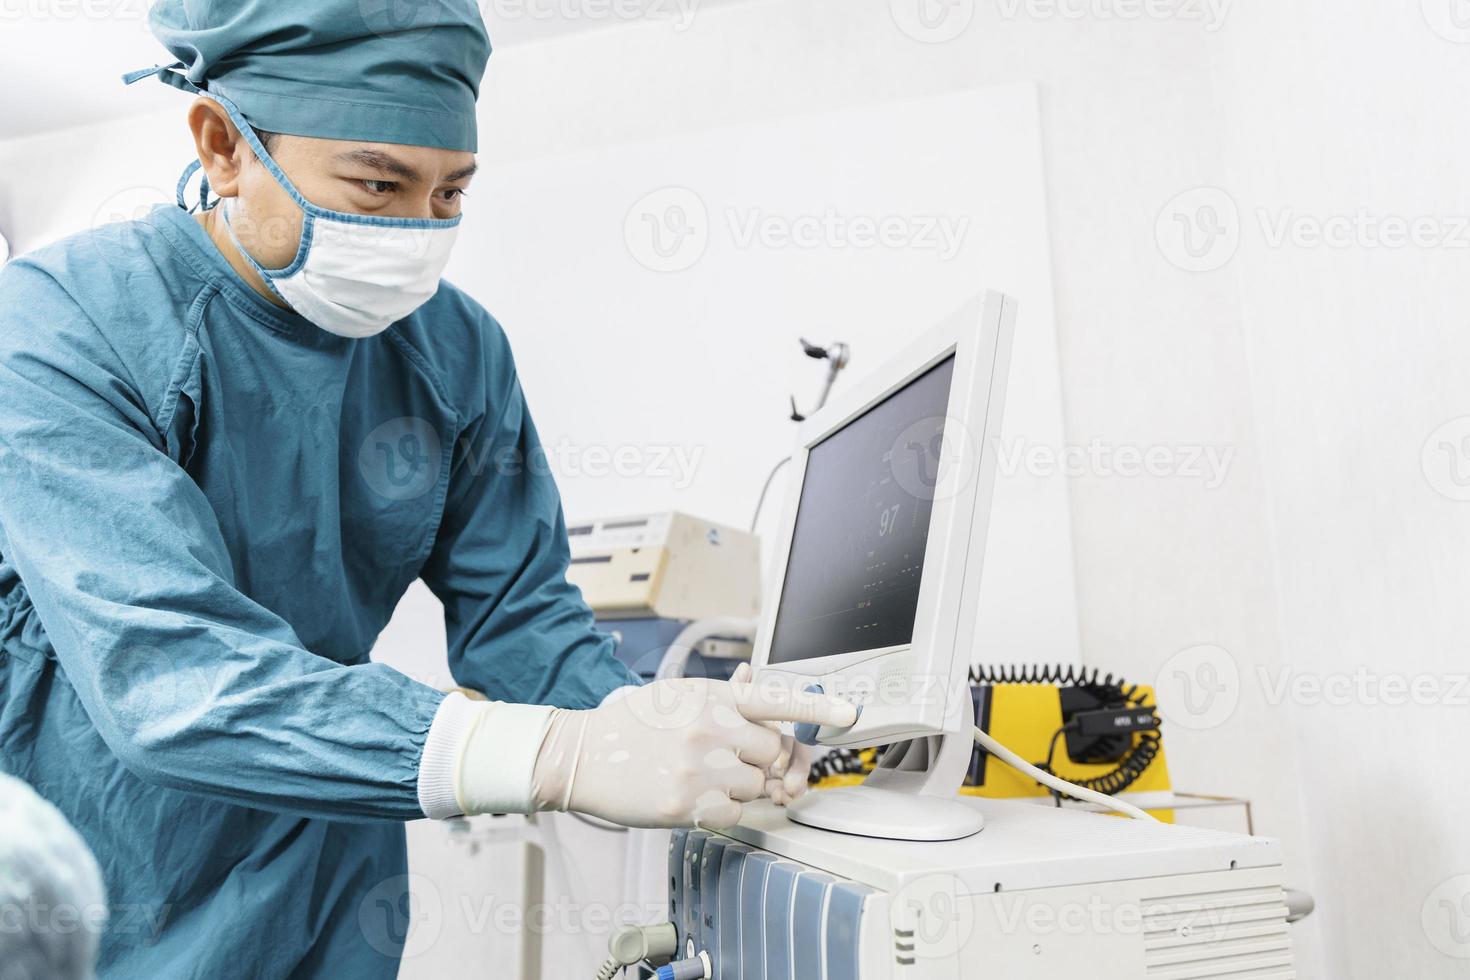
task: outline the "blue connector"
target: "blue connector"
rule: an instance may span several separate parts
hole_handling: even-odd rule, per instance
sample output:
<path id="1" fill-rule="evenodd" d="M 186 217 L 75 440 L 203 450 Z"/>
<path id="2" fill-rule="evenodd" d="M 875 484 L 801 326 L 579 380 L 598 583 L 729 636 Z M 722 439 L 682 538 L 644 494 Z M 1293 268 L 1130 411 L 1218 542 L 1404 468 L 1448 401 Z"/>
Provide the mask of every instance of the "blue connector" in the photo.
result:
<path id="1" fill-rule="evenodd" d="M 673 962 L 658 968 L 655 975 L 656 980 L 709 980 L 712 976 L 712 965 L 707 952 L 701 951 L 696 957 Z"/>

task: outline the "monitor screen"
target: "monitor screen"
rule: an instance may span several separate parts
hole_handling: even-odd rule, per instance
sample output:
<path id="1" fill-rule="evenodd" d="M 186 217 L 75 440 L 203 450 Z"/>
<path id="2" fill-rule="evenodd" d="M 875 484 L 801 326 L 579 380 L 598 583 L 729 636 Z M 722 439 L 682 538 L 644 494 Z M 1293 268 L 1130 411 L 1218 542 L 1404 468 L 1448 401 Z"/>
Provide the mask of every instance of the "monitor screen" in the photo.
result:
<path id="1" fill-rule="evenodd" d="M 774 664 L 906 644 L 912 642 L 922 572 L 938 475 L 954 364 L 952 355 L 810 449 L 768 661 Z"/>

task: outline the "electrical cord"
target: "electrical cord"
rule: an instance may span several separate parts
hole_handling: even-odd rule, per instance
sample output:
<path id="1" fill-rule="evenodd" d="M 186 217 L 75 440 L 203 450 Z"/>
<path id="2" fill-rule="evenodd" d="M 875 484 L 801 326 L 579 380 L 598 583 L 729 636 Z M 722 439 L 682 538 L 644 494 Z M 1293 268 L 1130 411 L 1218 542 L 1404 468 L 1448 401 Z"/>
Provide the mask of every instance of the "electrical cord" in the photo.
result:
<path id="1" fill-rule="evenodd" d="M 1161 737 L 1156 733 L 1148 732 L 1140 735 L 1138 743 L 1113 770 L 1103 775 L 1074 780 L 1077 785 L 1111 796 L 1124 792 L 1138 780 L 1158 756 L 1162 746 Z M 1043 771 L 1054 773 L 1052 759 L 1057 741 L 1068 729 L 1065 725 L 1054 736 L 1047 763 L 1040 767 Z"/>
<path id="2" fill-rule="evenodd" d="M 1042 665 L 1031 664 L 1027 665 L 980 665 L 972 667 L 969 673 L 969 680 L 972 685 L 1025 684 L 1050 684 L 1062 687 L 1104 688 L 1124 688 L 1123 682 L 1110 673 L 1103 676 L 1099 668 L 1052 664 Z"/>
<path id="3" fill-rule="evenodd" d="M 1043 785 L 1065 795 L 1109 809 L 1137 820 L 1158 822 L 1154 817 L 1132 805 L 1079 785 L 1068 782 L 1029 763 L 976 726 L 974 730 L 975 740 L 991 754 L 1013 768 L 1035 779 Z"/>
<path id="4" fill-rule="evenodd" d="M 788 456 L 776 463 L 768 475 L 761 489 L 751 522 L 750 529 L 751 533 L 756 532 L 761 514 L 772 483 L 783 467 L 790 463 L 792 457 Z"/>
<path id="5" fill-rule="evenodd" d="M 596 980 L 613 980 L 623 968 L 648 961 L 667 962 L 677 950 L 678 942 L 677 929 L 672 922 L 665 921 L 652 925 L 644 926 L 632 925 L 619 928 L 609 939 L 608 947 L 609 955 L 596 974 Z"/>
<path id="6" fill-rule="evenodd" d="M 1091 787 L 1066 781 L 1050 772 L 1026 762 L 977 726 L 973 729 L 975 739 L 986 751 L 1055 792 L 1106 808 L 1136 819 L 1157 822 L 1155 818 L 1133 805 L 1114 799 Z M 813 783 L 833 774 L 862 774 L 869 771 L 858 752 L 851 750 L 838 749 L 813 762 Z"/>
<path id="7" fill-rule="evenodd" d="M 1072 725 L 1063 725 L 1053 736 L 1046 762 L 1041 766 L 1028 763 L 976 725 L 974 732 L 975 740 L 985 750 L 1016 770 L 1031 777 L 1059 797 L 1063 796 L 1094 804 L 1135 819 L 1157 822 L 1155 818 L 1139 808 L 1112 797 L 1135 781 L 1157 756 L 1162 743 L 1156 732 L 1144 732 L 1138 743 L 1112 772 L 1073 783 L 1062 779 L 1051 770 L 1058 742 Z M 1139 689 L 1096 669 L 1059 665 L 975 667 L 970 670 L 970 683 L 977 685 L 1014 684 L 1049 684 L 1086 689 L 1104 704 L 1121 702 L 1128 707 L 1147 707 L 1147 698 L 1139 693 Z M 860 754 L 854 750 L 836 749 L 813 762 L 810 780 L 813 784 L 833 775 L 863 774 L 869 771 Z"/>
<path id="8" fill-rule="evenodd" d="M 983 665 L 971 668 L 970 683 L 977 685 L 1020 684 L 1046 684 L 1083 689 L 1097 699 L 1102 705 L 1144 709 L 1150 707 L 1147 696 L 1135 685 L 1131 685 L 1109 673 L 1104 675 L 1098 668 L 1051 664 L 1047 665 Z M 1137 741 L 1111 771 L 1100 775 L 1076 780 L 1075 785 L 1110 796 L 1126 791 L 1146 772 L 1161 752 L 1162 740 L 1157 732 L 1141 732 Z M 1076 718 L 1054 732 L 1045 763 L 1038 768 L 1055 776 L 1053 765 L 1058 744 L 1065 734 L 1078 731 Z M 1053 792 L 1060 806 L 1061 796 Z"/>
<path id="9" fill-rule="evenodd" d="M 732 637 L 753 641 L 758 625 L 756 619 L 734 616 L 713 616 L 697 620 L 684 627 L 665 651 L 656 670 L 655 680 L 685 677 L 689 659 L 695 648 L 705 640 L 716 637 Z"/>

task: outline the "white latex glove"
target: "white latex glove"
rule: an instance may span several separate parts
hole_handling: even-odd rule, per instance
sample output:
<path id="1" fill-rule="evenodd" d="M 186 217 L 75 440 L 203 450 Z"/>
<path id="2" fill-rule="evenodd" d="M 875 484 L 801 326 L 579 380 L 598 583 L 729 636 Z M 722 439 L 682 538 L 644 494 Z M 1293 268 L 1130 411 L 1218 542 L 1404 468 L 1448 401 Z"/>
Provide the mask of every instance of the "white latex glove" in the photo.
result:
<path id="1" fill-rule="evenodd" d="M 781 749 L 775 762 L 766 769 L 766 782 L 764 795 L 778 805 L 784 806 L 803 795 L 807 792 L 812 756 L 811 748 L 796 741 L 793 734 L 780 732 L 782 727 L 778 722 L 765 722 L 764 725 L 781 736 Z M 731 683 L 748 683 L 753 670 L 748 663 L 740 663 L 732 676 Z"/>
<path id="2" fill-rule="evenodd" d="M 796 797 L 805 783 L 809 760 L 773 727 L 780 722 L 803 722 L 846 727 L 855 723 L 854 706 L 827 695 L 793 691 L 781 686 L 751 684 L 749 665 L 742 665 L 730 682 L 693 678 L 659 680 L 587 711 L 555 710 L 535 765 L 532 791 L 535 808 L 578 811 L 631 827 L 732 827 L 741 820 L 742 804 L 770 794 L 780 802 Z"/>
<path id="3" fill-rule="evenodd" d="M 807 792 L 812 757 L 811 748 L 795 741 L 794 735 L 782 734 L 782 749 L 777 761 L 766 770 L 766 783 L 764 795 L 778 805 L 785 806 Z"/>

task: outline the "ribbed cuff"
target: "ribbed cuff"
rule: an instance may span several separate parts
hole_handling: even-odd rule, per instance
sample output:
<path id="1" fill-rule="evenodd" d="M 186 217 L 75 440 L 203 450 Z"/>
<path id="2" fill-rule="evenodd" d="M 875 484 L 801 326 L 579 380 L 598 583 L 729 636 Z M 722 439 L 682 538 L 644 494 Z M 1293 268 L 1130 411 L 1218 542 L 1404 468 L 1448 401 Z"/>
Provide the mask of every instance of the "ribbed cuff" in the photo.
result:
<path id="1" fill-rule="evenodd" d="M 554 710 L 548 706 L 472 701 L 457 692 L 446 697 L 432 722 L 421 763 L 418 792 L 421 807 L 428 818 L 442 819 L 463 814 L 502 813 L 529 813 L 535 808 L 532 787 L 536 762 Z"/>
<path id="2" fill-rule="evenodd" d="M 441 703 L 431 724 L 421 759 L 418 781 L 418 800 L 425 815 L 432 819 L 444 819 L 462 814 L 455 792 L 455 775 L 461 753 L 469 735 L 487 704 L 473 701 L 458 692 L 451 692 Z"/>

